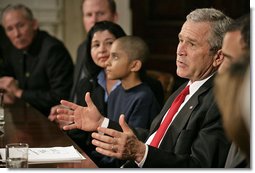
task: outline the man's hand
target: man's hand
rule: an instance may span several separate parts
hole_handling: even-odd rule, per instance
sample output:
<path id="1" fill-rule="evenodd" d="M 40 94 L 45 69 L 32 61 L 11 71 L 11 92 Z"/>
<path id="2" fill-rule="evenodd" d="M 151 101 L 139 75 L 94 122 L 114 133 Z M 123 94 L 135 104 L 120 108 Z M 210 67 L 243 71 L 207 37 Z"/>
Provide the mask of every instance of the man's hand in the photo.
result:
<path id="1" fill-rule="evenodd" d="M 9 92 L 9 95 L 12 95 L 18 98 L 20 98 L 22 94 L 23 90 L 22 90 L 18 87 L 17 82 L 13 77 L 3 76 L 5 77 L 0 78 L 0 88 L 5 90 L 8 94 Z"/>
<path id="2" fill-rule="evenodd" d="M 119 123 L 123 131 L 124 132 L 121 132 L 111 129 L 99 127 L 98 129 L 98 133 L 95 132 L 91 134 L 93 138 L 92 143 L 93 145 L 97 146 L 96 151 L 104 155 L 117 158 L 119 159 L 128 160 L 134 160 L 140 163 L 144 156 L 146 147 L 145 146 L 141 141 L 139 141 L 133 132 L 129 127 L 125 121 L 124 116 L 125 115 L 121 115 L 119 119 Z M 106 135 L 103 134 L 108 134 Z"/>
<path id="3" fill-rule="evenodd" d="M 51 109 L 50 113 L 48 117 L 49 120 L 56 123 L 60 129 L 64 129 L 62 128 L 66 125 L 68 125 L 72 123 L 71 121 L 67 121 L 59 120 L 57 118 L 58 112 L 57 114 L 57 109 L 63 108 L 64 110 L 65 108 L 65 107 L 61 105 L 55 105 L 57 106 L 53 106 Z"/>
<path id="4" fill-rule="evenodd" d="M 57 109 L 61 108 L 61 105 L 56 105 L 52 107 L 49 115 L 48 118 L 50 121 L 56 121 L 57 119 L 57 114 L 58 116 Z"/>
<path id="5" fill-rule="evenodd" d="M 11 104 L 15 103 L 16 99 L 16 98 L 13 94 L 6 91 L 5 90 L 4 97 L 4 104 L 8 105 Z"/>
<path id="6" fill-rule="evenodd" d="M 65 100 L 61 100 L 61 104 L 67 108 L 61 108 L 57 109 L 57 114 L 58 112 L 57 119 L 59 120 L 73 122 L 72 124 L 66 125 L 62 128 L 65 130 L 78 129 L 76 128 L 81 129 L 85 131 L 96 131 L 98 127 L 103 123 L 104 118 L 100 113 L 92 101 L 90 97 L 90 93 L 88 91 L 85 96 L 85 100 L 87 104 L 87 107 L 83 107 L 71 102 L 69 102 Z"/>

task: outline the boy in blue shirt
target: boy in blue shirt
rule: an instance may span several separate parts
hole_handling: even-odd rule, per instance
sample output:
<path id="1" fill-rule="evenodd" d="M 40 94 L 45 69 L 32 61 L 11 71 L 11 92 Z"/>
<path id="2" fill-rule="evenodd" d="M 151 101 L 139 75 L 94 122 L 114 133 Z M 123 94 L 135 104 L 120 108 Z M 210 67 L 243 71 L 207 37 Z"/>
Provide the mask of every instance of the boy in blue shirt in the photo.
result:
<path id="1" fill-rule="evenodd" d="M 112 120 L 118 122 L 121 114 L 124 114 L 126 122 L 131 126 L 145 128 L 149 129 L 151 123 L 154 118 L 160 111 L 160 106 L 158 102 L 150 88 L 146 83 L 141 81 L 146 81 L 146 72 L 143 66 L 144 63 L 148 57 L 149 53 L 149 50 L 146 44 L 141 38 L 133 36 L 125 36 L 115 40 L 112 45 L 110 51 L 110 56 L 106 63 L 106 67 L 105 71 L 108 79 L 111 80 L 120 80 L 121 84 L 115 90 L 111 92 L 108 98 L 107 109 L 107 118 Z M 98 156 L 102 159 L 97 163 L 99 167 L 120 167 L 124 162 L 115 158 L 104 156 Z"/>
<path id="2" fill-rule="evenodd" d="M 159 113 L 160 107 L 153 93 L 147 84 L 142 82 L 146 75 L 145 70 L 143 66 L 149 54 L 149 50 L 147 45 L 141 38 L 133 36 L 127 36 L 116 39 L 112 45 L 110 52 L 110 58 L 106 62 L 106 70 L 107 78 L 113 80 L 121 79 L 121 83 L 109 96 L 108 101 L 107 112 L 108 118 L 117 122 L 121 113 L 125 115 L 126 122 L 130 125 L 134 127 L 149 128 L 150 125 L 155 116 Z"/>

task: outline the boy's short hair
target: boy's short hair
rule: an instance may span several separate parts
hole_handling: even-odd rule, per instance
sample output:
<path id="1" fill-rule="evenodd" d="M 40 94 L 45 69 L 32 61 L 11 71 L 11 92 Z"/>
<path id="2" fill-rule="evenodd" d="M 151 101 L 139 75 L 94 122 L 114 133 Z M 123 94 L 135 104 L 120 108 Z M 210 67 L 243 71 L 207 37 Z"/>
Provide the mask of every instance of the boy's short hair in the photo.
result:
<path id="1" fill-rule="evenodd" d="M 119 46 L 125 51 L 130 59 L 131 60 L 139 60 L 143 63 L 148 59 L 149 53 L 149 49 L 147 45 L 144 40 L 139 37 L 135 36 L 125 36 L 120 38 L 119 38 L 115 41 L 118 41 Z"/>

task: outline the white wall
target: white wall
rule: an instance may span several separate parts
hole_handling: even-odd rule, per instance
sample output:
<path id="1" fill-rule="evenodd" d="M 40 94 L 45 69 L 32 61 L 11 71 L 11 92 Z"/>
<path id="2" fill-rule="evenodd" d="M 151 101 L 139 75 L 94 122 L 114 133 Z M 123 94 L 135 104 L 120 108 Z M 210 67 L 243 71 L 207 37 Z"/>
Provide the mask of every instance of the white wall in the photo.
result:
<path id="1" fill-rule="evenodd" d="M 77 52 L 78 47 L 83 40 L 84 40 L 86 36 L 83 25 L 82 21 L 82 17 L 81 4 L 83 0 L 64 0 L 64 41 L 66 46 L 70 52 L 74 62 L 76 62 Z"/>
<path id="2" fill-rule="evenodd" d="M 119 19 L 118 22 L 129 36 L 130 35 L 132 34 L 132 16 L 130 7 L 129 3 L 130 5 L 130 0 L 115 0 L 116 2 L 117 7 L 117 11 L 119 15 Z"/>

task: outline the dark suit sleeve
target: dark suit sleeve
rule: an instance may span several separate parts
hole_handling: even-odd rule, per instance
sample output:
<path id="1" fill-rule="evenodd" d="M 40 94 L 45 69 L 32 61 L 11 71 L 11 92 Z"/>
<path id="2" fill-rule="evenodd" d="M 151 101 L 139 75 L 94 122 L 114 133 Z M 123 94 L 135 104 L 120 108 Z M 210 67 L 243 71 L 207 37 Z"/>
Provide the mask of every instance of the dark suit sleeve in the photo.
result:
<path id="1" fill-rule="evenodd" d="M 178 138 L 177 143 L 173 152 L 171 148 L 169 151 L 159 149 L 149 146 L 149 149 L 147 157 L 143 167 L 176 167 L 180 168 L 185 167 L 195 168 L 200 167 L 204 168 L 215 167 L 224 167 L 226 157 L 229 147 L 229 143 L 226 139 L 222 126 L 220 115 L 216 104 L 210 103 L 213 104 L 209 107 L 208 111 L 200 112 L 206 114 L 201 124 L 195 124 L 199 129 L 194 130 L 199 132 L 194 134 L 194 131 L 185 129 L 180 134 Z M 189 123 L 199 122 L 197 118 L 191 117 Z"/>
<path id="2" fill-rule="evenodd" d="M 58 104 L 61 99 L 68 99 L 70 92 L 73 80 L 73 63 L 71 58 L 68 52 L 62 44 L 57 45 L 53 46 L 47 51 L 46 64 L 45 70 L 47 75 L 50 88 L 46 89 L 41 89 L 35 90 L 37 89 L 23 90 L 22 98 L 37 108 L 47 116 L 51 107 Z M 39 80 L 41 79 L 36 79 Z"/>

